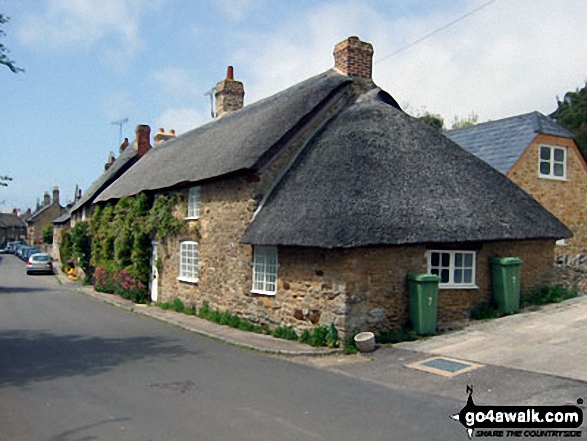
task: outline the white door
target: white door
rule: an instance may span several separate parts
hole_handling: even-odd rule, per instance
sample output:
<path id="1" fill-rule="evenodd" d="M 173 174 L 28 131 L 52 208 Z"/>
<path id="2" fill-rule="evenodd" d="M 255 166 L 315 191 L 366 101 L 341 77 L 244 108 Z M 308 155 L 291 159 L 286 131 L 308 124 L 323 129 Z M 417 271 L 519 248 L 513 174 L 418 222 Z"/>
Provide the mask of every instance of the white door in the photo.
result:
<path id="1" fill-rule="evenodd" d="M 157 262 L 158 258 L 157 255 L 157 251 L 158 243 L 152 241 L 152 249 L 151 264 L 152 270 L 151 274 L 150 287 L 151 298 L 153 302 L 156 302 L 158 298 L 158 280 L 159 274 L 158 276 Z"/>

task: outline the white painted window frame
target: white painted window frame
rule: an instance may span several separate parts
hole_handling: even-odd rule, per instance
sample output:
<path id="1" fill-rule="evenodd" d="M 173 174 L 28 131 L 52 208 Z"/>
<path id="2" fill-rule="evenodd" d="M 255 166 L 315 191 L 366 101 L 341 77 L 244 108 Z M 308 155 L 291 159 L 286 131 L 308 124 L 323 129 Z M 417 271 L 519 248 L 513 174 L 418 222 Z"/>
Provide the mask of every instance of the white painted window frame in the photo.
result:
<path id="1" fill-rule="evenodd" d="M 556 180 L 561 180 L 563 181 L 567 180 L 568 158 L 568 150 L 566 147 L 549 145 L 544 144 L 540 144 L 538 150 L 538 170 L 540 178 Z M 555 150 L 559 150 L 563 151 L 564 157 L 562 162 L 564 173 L 563 171 L 563 176 L 554 176 L 554 165 L 562 163 L 559 161 L 554 161 L 554 154 Z M 550 151 L 550 155 L 549 160 L 543 160 L 541 157 L 541 152 L 543 148 L 548 148 Z M 541 164 L 548 161 L 550 173 L 544 175 L 541 171 Z"/>
<path id="2" fill-rule="evenodd" d="M 200 186 L 196 186 L 189 188 L 188 195 L 187 212 L 186 219 L 191 220 L 195 220 L 199 219 L 200 215 Z"/>
<path id="3" fill-rule="evenodd" d="M 278 251 L 277 247 L 269 246 L 253 246 L 253 268 L 252 293 L 273 296 L 277 293 L 277 279 L 279 263 L 278 262 Z"/>
<path id="4" fill-rule="evenodd" d="M 180 243 L 179 264 L 179 275 L 177 279 L 183 282 L 194 283 L 198 283 L 199 279 L 198 275 L 199 271 L 199 244 L 194 241 L 184 241 Z M 190 257 L 190 250 L 194 253 Z"/>
<path id="5" fill-rule="evenodd" d="M 434 250 L 427 250 L 426 254 L 427 262 L 427 272 L 431 274 L 432 272 L 432 253 L 440 253 L 449 254 L 449 283 L 439 283 L 439 288 L 444 289 L 477 289 L 476 280 L 476 251 L 464 250 L 442 250 L 436 249 Z M 456 267 L 455 262 L 456 258 L 456 254 L 469 254 L 473 256 L 472 273 L 471 283 L 467 283 L 463 282 L 459 283 L 454 283 L 454 274 Z M 461 267 L 465 269 L 469 267 Z"/>

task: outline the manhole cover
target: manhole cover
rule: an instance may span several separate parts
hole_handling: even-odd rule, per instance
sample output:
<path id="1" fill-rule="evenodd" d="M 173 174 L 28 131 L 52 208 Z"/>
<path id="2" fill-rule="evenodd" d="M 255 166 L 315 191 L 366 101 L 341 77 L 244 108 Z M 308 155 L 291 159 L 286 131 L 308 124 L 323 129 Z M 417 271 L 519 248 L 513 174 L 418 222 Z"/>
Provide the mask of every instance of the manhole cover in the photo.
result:
<path id="1" fill-rule="evenodd" d="M 469 372 L 482 366 L 482 365 L 470 362 L 443 357 L 435 357 L 414 363 L 408 364 L 405 367 L 421 370 L 426 372 L 433 373 L 444 376 L 454 376 L 462 373 Z"/>
<path id="2" fill-rule="evenodd" d="M 174 392 L 185 393 L 194 387 L 195 387 L 195 383 L 190 380 L 185 381 L 180 381 L 164 383 L 154 383 L 149 386 L 153 388 L 158 388 Z"/>

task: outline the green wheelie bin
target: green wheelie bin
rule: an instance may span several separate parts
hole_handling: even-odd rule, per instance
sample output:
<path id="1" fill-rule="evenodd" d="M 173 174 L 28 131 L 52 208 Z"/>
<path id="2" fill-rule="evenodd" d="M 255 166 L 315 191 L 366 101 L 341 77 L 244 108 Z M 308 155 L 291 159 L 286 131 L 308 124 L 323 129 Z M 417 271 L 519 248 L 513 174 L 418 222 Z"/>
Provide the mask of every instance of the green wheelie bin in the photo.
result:
<path id="1" fill-rule="evenodd" d="M 490 258 L 490 263 L 492 270 L 493 296 L 500 311 L 506 313 L 511 313 L 518 312 L 520 308 L 520 293 L 521 269 L 522 259 L 515 257 Z"/>
<path id="2" fill-rule="evenodd" d="M 409 302 L 409 306 L 410 318 L 415 332 L 421 335 L 435 334 L 437 325 L 437 305 L 439 276 L 431 274 L 408 274 Z"/>

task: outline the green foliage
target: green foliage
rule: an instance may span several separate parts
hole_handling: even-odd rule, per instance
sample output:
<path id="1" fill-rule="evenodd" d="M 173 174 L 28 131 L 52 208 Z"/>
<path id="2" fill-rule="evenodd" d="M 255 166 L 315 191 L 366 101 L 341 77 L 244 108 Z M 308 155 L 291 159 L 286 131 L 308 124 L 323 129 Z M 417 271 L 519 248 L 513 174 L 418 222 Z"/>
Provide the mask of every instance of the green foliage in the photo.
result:
<path id="1" fill-rule="evenodd" d="M 477 124 L 479 117 L 475 112 L 471 112 L 467 117 L 463 118 L 459 118 L 459 117 L 455 115 L 453 123 L 451 127 L 451 129 L 456 129 L 468 127 L 472 126 L 476 124 Z"/>
<path id="2" fill-rule="evenodd" d="M 173 195 L 158 195 L 155 199 L 154 203 L 145 220 L 144 228 L 145 232 L 153 234 L 156 239 L 161 240 L 168 236 L 178 234 L 185 231 L 187 227 L 186 223 L 183 219 L 179 219 L 173 216 L 173 211 L 176 206 L 182 202 L 182 194 L 175 194 Z"/>
<path id="3" fill-rule="evenodd" d="M 434 114 L 427 112 L 426 112 L 421 116 L 419 116 L 419 119 L 424 122 L 428 124 L 434 128 L 438 130 L 442 130 L 444 126 L 444 121 L 442 117 L 438 114 Z"/>
<path id="4" fill-rule="evenodd" d="M 304 330 L 300 336 L 299 340 L 301 343 L 308 344 L 308 345 L 311 344 L 312 338 L 311 334 L 308 330 Z"/>
<path id="5" fill-rule="evenodd" d="M 83 221 L 75 224 L 75 226 L 71 229 L 72 255 L 76 259 L 78 264 L 84 271 L 88 271 L 90 266 L 91 254 L 91 238 L 89 234 L 90 226 L 88 222 Z"/>
<path id="6" fill-rule="evenodd" d="M 204 301 L 202 305 L 199 309 L 197 315 L 197 316 L 201 318 L 206 319 L 209 317 L 211 310 L 207 301 Z"/>
<path id="7" fill-rule="evenodd" d="M 274 336 L 274 337 L 289 340 L 295 341 L 299 339 L 296 333 L 292 327 L 285 327 L 281 326 L 276 328 L 270 333 Z"/>
<path id="8" fill-rule="evenodd" d="M 563 101 L 558 103 L 558 109 L 550 116 L 556 119 L 557 122 L 575 134 L 575 139 L 584 157 L 587 157 L 587 85 L 580 90 L 566 93 Z"/>
<path id="9" fill-rule="evenodd" d="M 326 335 L 326 342 L 328 346 L 332 348 L 337 347 L 338 347 L 339 341 L 339 335 L 334 323 L 331 323 L 331 324 Z"/>
<path id="10" fill-rule="evenodd" d="M 480 302 L 473 306 L 473 307 L 470 311 L 470 318 L 473 320 L 478 320 L 493 319 L 498 317 L 499 313 L 497 309 L 489 302 Z"/>
<path id="11" fill-rule="evenodd" d="M 155 305 L 165 310 L 173 310 L 176 312 L 182 313 L 188 315 L 194 315 L 196 310 L 192 307 L 188 307 L 184 306 L 180 299 L 175 298 L 173 302 L 156 302 Z"/>
<path id="12" fill-rule="evenodd" d="M 70 233 L 70 229 L 66 228 L 61 231 L 61 239 L 59 251 L 60 255 L 60 259 L 63 264 L 62 271 L 66 273 L 70 268 L 68 262 L 72 260 L 72 242 Z"/>
<path id="13" fill-rule="evenodd" d="M 46 244 L 52 244 L 53 242 L 53 225 L 51 224 L 47 224 L 42 230 L 42 234 L 41 232 L 43 243 Z"/>
<path id="14" fill-rule="evenodd" d="M 579 294 L 576 289 L 568 290 L 560 285 L 551 286 L 543 285 L 538 288 L 526 294 L 522 295 L 521 303 L 523 307 L 534 305 L 543 305 L 553 303 L 558 303 L 575 297 Z"/>
<path id="15" fill-rule="evenodd" d="M 0 65 L 3 65 L 7 67 L 14 73 L 24 72 L 23 69 L 15 66 L 15 61 L 9 59 L 7 54 L 10 52 L 4 45 L 0 43 Z M 2 13 L 0 13 L 0 25 L 6 24 L 11 18 Z M 4 30 L 0 29 L 0 37 L 7 35 Z"/>
<path id="16" fill-rule="evenodd" d="M 328 334 L 328 328 L 322 325 L 319 325 L 314 328 L 311 334 L 310 341 L 309 345 L 317 347 L 322 347 L 327 346 L 327 341 L 326 337 Z"/>
<path id="17" fill-rule="evenodd" d="M 345 340 L 343 346 L 343 353 L 348 355 L 352 354 L 356 354 L 358 352 L 358 348 L 357 348 L 355 343 L 354 338 L 359 332 L 358 330 L 353 330 L 353 331 Z"/>
<path id="18" fill-rule="evenodd" d="M 173 301 L 173 310 L 176 312 L 183 312 L 185 308 L 184 304 L 183 303 L 179 298 L 175 298 Z"/>
<path id="19" fill-rule="evenodd" d="M 396 331 L 392 331 L 380 334 L 376 336 L 376 342 L 380 344 L 393 344 L 405 341 L 413 341 L 418 338 L 416 333 L 409 329 L 403 328 Z"/>

